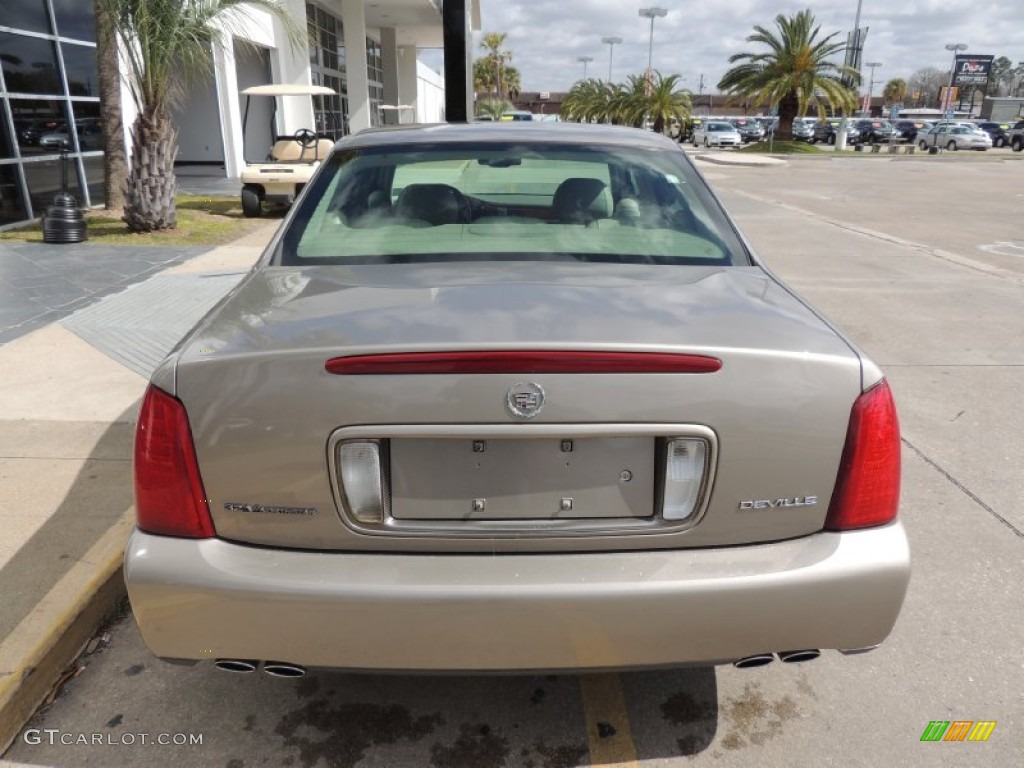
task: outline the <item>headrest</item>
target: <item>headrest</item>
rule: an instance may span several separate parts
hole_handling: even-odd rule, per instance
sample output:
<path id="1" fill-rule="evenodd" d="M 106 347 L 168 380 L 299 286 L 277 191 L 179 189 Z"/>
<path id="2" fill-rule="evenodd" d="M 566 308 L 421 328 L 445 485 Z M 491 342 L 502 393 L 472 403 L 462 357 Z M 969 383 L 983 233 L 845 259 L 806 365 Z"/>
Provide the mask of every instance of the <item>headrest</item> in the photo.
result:
<path id="1" fill-rule="evenodd" d="M 596 219 L 611 217 L 612 207 L 611 196 L 606 184 L 597 179 L 587 178 L 570 178 L 562 182 L 556 190 L 552 203 L 552 207 L 557 219 L 562 222 L 586 224 Z"/>
<path id="2" fill-rule="evenodd" d="M 396 212 L 400 217 L 423 220 L 433 225 L 461 223 L 470 223 L 470 207 L 468 201 L 460 191 L 450 185 L 424 183 L 407 185 L 401 192 L 396 204 Z"/>

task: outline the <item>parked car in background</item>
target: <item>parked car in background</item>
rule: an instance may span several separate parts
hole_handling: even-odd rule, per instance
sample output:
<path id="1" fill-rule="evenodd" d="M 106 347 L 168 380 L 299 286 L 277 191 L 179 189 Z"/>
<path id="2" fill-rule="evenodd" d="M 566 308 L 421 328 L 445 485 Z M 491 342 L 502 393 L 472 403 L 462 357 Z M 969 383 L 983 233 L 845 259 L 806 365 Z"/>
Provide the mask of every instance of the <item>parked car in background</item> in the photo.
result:
<path id="1" fill-rule="evenodd" d="M 859 133 L 858 143 L 888 143 L 895 135 L 895 131 L 890 121 L 884 119 L 874 118 L 865 118 L 854 121 L 853 126 Z"/>
<path id="2" fill-rule="evenodd" d="M 693 146 L 703 145 L 705 147 L 739 147 L 744 143 L 741 135 L 733 124 L 724 120 L 707 120 L 695 127 L 692 140 Z"/>
<path id="3" fill-rule="evenodd" d="M 1011 147 L 1013 151 L 1018 152 L 1024 150 L 1024 119 L 1014 124 L 1007 134 L 1007 142 Z"/>
<path id="4" fill-rule="evenodd" d="M 740 134 L 743 143 L 751 143 L 761 141 L 765 136 L 765 129 L 757 119 L 753 118 L 744 117 L 730 120 L 732 124 Z"/>
<path id="5" fill-rule="evenodd" d="M 87 119 L 75 122 L 75 132 L 78 138 L 80 152 L 103 149 L 102 132 L 99 120 Z M 73 149 L 73 144 L 68 126 L 66 123 L 47 133 L 42 134 L 38 140 L 38 146 L 47 150 Z"/>
<path id="6" fill-rule="evenodd" d="M 997 148 L 1009 145 L 1009 133 L 1013 124 L 1006 122 L 981 121 L 976 123 L 977 127 L 988 133 L 993 143 L 993 147 Z"/>
<path id="7" fill-rule="evenodd" d="M 921 150 L 935 147 L 954 151 L 964 149 L 984 151 L 992 147 L 992 140 L 987 133 L 975 127 L 947 122 L 935 126 L 923 136 L 919 135 L 918 145 Z"/>
<path id="8" fill-rule="evenodd" d="M 679 139 L 680 143 L 692 142 L 694 133 L 697 127 L 709 118 L 702 116 L 692 116 L 683 121 Z"/>
<path id="9" fill-rule="evenodd" d="M 934 125 L 933 121 L 902 119 L 896 121 L 893 125 L 895 131 L 899 134 L 899 138 L 908 143 L 916 143 L 918 133 L 926 133 Z"/>
<path id="10" fill-rule="evenodd" d="M 810 142 L 814 135 L 815 125 L 817 121 L 815 118 L 795 118 L 792 127 L 792 132 L 794 140 L 799 141 Z"/>
<path id="11" fill-rule="evenodd" d="M 841 122 L 841 118 L 829 118 L 816 123 L 811 143 L 815 143 L 820 141 L 832 145 L 836 144 L 837 136 Z M 847 122 L 847 143 L 850 145 L 856 144 L 860 139 L 860 133 L 851 120 Z"/>
<path id="12" fill-rule="evenodd" d="M 825 650 L 864 652 L 884 641 L 897 622 L 912 570 L 906 533 L 899 516 L 901 442 L 895 402 L 881 369 L 760 262 L 685 153 L 665 136 L 609 126 L 514 126 L 497 123 L 371 129 L 341 139 L 321 166 L 253 269 L 197 324 L 156 369 L 141 403 L 134 447 L 135 528 L 127 544 L 123 575 L 144 643 L 160 658 L 234 671 L 300 678 L 309 667 L 373 671 L 546 672 L 809 661 Z"/>

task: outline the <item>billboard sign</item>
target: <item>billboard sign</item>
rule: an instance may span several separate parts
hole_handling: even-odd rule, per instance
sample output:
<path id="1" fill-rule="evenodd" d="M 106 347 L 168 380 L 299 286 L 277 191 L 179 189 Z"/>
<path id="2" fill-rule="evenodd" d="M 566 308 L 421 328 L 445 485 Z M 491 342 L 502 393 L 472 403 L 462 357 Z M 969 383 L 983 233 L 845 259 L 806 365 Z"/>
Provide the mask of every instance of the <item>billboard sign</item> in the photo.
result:
<path id="1" fill-rule="evenodd" d="M 977 86 L 983 86 L 987 85 L 994 57 L 990 55 L 986 56 L 970 55 L 956 55 L 955 62 L 953 85 L 958 86 L 970 85 Z"/>

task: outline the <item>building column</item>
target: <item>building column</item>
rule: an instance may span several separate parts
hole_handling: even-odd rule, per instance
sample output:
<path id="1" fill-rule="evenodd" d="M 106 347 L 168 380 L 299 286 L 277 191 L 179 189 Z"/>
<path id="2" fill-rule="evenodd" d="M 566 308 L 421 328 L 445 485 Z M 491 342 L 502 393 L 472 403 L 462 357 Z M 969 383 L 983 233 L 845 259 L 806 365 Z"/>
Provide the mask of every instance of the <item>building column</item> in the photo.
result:
<path id="1" fill-rule="evenodd" d="M 397 49 L 397 87 L 398 91 L 397 104 L 418 107 L 413 111 L 409 111 L 400 122 L 423 122 L 419 119 L 418 98 L 417 50 L 415 46 L 402 46 Z"/>
<path id="2" fill-rule="evenodd" d="M 381 46 L 383 85 L 383 104 L 397 106 L 403 103 L 399 100 L 398 71 L 398 54 L 396 29 L 392 27 L 386 27 L 380 29 L 381 37 Z M 384 124 L 397 124 L 402 122 L 401 110 L 384 110 Z"/>
<path id="3" fill-rule="evenodd" d="M 244 146 L 242 136 L 242 115 L 239 99 L 233 36 L 229 33 L 223 33 L 219 45 L 213 45 L 214 71 L 221 131 L 224 151 L 225 177 L 233 179 L 238 178 L 244 165 Z"/>
<path id="4" fill-rule="evenodd" d="M 356 133 L 371 127 L 366 42 L 366 30 L 363 0 L 342 0 L 342 17 L 344 33 L 348 108 L 348 128 L 351 133 Z"/>

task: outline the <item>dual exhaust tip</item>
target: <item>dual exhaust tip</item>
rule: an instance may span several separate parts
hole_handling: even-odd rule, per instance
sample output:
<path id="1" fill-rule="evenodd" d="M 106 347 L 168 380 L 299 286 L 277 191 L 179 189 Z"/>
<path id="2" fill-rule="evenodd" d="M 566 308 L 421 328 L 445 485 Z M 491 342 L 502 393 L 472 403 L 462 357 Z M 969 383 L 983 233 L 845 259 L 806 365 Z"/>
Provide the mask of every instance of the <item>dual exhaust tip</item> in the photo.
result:
<path id="1" fill-rule="evenodd" d="M 306 669 L 302 666 L 286 662 L 274 661 L 262 662 L 262 669 L 268 675 L 281 678 L 302 678 L 306 673 Z M 254 673 L 260 666 L 261 662 L 257 660 L 235 659 L 218 659 L 215 663 L 216 667 L 224 671 L 240 674 Z"/>
<path id="2" fill-rule="evenodd" d="M 764 666 L 773 662 L 776 655 L 781 662 L 788 663 L 796 663 L 809 661 L 820 657 L 820 649 L 805 649 L 803 650 L 783 651 L 776 654 L 766 653 L 752 655 L 733 662 L 734 667 L 742 669 Z"/>

